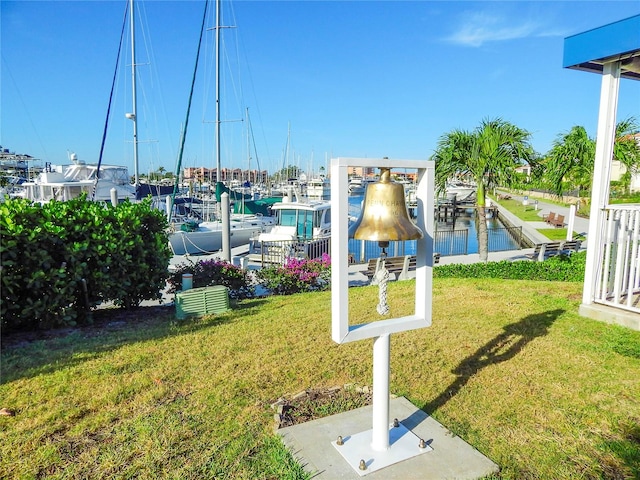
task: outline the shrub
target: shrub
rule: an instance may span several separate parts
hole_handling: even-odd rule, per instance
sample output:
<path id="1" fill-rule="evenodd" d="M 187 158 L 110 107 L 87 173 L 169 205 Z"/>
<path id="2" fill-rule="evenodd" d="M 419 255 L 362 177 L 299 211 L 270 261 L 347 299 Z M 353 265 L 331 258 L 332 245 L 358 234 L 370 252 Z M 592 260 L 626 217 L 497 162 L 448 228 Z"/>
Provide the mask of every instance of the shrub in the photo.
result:
<path id="1" fill-rule="evenodd" d="M 483 263 L 442 265 L 434 268 L 433 273 L 434 278 L 486 278 L 513 279 L 578 282 L 584 281 L 584 277 L 586 258 L 586 251 L 575 253 L 569 256 L 561 255 L 552 257 L 542 262 L 526 261 L 505 261 Z"/>
<path id="2" fill-rule="evenodd" d="M 70 270 L 67 265 L 63 242 L 64 230 L 50 213 L 24 199 L 17 199 L 0 203 L 0 229 L 1 281 L 0 312 L 3 331 L 48 328 L 59 325 L 74 324 L 76 317 L 74 306 L 77 286 L 72 279 Z"/>
<path id="3" fill-rule="evenodd" d="M 0 232 L 1 280 L 0 311 L 2 327 L 5 331 L 40 329 L 72 325 L 90 321 L 89 308 L 105 301 L 113 301 L 116 305 L 129 308 L 138 306 L 142 300 L 160 299 L 168 276 L 167 268 L 171 255 L 168 239 L 166 218 L 162 212 L 151 209 L 150 199 L 139 203 L 124 202 L 116 206 L 86 200 L 86 195 L 67 201 L 52 201 L 41 206 L 24 199 L 8 199 L 0 205 Z"/>
<path id="4" fill-rule="evenodd" d="M 256 273 L 256 278 L 259 283 L 272 294 L 279 295 L 289 295 L 294 293 L 320 291 L 329 289 L 331 273 L 330 258 L 327 254 L 324 254 L 320 260 L 308 260 L 304 259 L 288 258 L 283 266 L 272 266 L 260 269 Z"/>
<path id="5" fill-rule="evenodd" d="M 255 295 L 255 290 L 252 284 L 252 280 L 248 272 L 232 264 L 222 260 L 207 260 L 189 264 L 179 264 L 168 280 L 169 286 L 169 293 L 174 293 L 182 289 L 182 275 L 187 274 L 193 274 L 193 287 L 196 288 L 215 285 L 223 285 L 229 288 L 229 294 L 230 298 L 239 299 L 250 298 Z"/>

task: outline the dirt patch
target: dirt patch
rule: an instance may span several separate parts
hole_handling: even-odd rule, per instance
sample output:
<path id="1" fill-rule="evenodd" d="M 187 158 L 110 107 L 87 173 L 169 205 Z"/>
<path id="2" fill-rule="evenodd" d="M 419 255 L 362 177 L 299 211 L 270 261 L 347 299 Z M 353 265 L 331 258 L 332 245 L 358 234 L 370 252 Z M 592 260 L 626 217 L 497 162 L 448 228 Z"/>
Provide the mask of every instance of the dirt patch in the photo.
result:
<path id="1" fill-rule="evenodd" d="M 369 387 L 360 387 L 352 385 L 347 385 L 340 387 L 305 390 L 294 395 L 286 397 L 281 397 L 270 405 L 275 411 L 274 417 L 276 429 L 287 427 L 366 406 L 371 405 L 372 401 L 372 393 Z"/>

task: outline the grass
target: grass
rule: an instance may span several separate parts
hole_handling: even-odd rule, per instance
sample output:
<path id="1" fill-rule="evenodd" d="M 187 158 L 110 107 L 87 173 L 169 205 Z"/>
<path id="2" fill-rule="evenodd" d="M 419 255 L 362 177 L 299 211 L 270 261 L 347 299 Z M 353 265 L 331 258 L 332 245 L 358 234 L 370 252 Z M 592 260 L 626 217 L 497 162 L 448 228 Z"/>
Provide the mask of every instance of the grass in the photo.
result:
<path id="1" fill-rule="evenodd" d="M 505 200 L 499 200 L 500 205 L 504 207 L 519 218 L 524 221 L 543 221 L 540 214 L 540 210 L 536 210 L 534 205 L 523 205 L 521 201 L 510 199 Z"/>
<path id="2" fill-rule="evenodd" d="M 539 215 L 540 211 L 535 209 L 535 206 L 531 205 L 523 205 L 521 201 L 511 199 L 507 200 L 500 200 L 499 204 L 524 221 L 531 222 L 538 222 L 543 221 L 542 217 Z M 566 240 L 567 232 L 567 228 L 545 228 L 536 230 L 552 241 Z M 580 234 L 574 232 L 573 238 L 580 238 Z M 544 202 L 548 202 L 546 198 Z"/>
<path id="3" fill-rule="evenodd" d="M 303 390 L 348 384 L 371 385 L 372 342 L 364 341 L 338 345 L 331 342 L 330 292 L 324 292 L 244 301 L 229 313 L 176 323 L 172 311 L 133 314 L 124 321 L 106 320 L 100 327 L 75 329 L 29 341 L 3 340 L 0 406 L 14 410 L 16 416 L 0 416 L 0 478 L 65 478 L 296 479 L 309 478 L 274 434 L 272 401 Z M 640 333 L 577 316 L 581 283 L 456 279 L 434 279 L 433 327 L 393 335 L 391 342 L 391 392 L 406 397 L 501 466 L 500 479 L 639 479 L 640 475 Z M 373 318 L 378 295 L 377 287 L 350 288 L 352 321 Z M 393 317 L 410 313 L 414 281 L 389 283 L 389 300 Z"/>

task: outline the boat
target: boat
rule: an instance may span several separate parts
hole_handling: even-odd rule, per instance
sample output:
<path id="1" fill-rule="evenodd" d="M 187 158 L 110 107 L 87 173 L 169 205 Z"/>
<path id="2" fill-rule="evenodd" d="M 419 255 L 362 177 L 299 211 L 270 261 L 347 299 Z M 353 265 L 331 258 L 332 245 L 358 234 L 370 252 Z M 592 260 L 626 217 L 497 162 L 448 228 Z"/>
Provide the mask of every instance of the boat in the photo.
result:
<path id="1" fill-rule="evenodd" d="M 71 200 L 85 193 L 90 200 L 106 202 L 111 201 L 114 188 L 118 202 L 125 199 L 136 200 L 136 188 L 130 184 L 130 178 L 127 167 L 111 165 L 88 164 L 78 159 L 76 153 L 71 153 L 70 158 L 71 164 L 58 166 L 47 164 L 42 172 L 33 180 L 22 184 L 25 198 L 43 204 L 53 200 L 62 201 Z"/>
<path id="2" fill-rule="evenodd" d="M 216 253 L 221 250 L 224 226 L 222 221 L 209 221 L 199 222 L 194 220 L 192 223 L 188 222 L 183 223 L 180 230 L 174 232 L 170 235 L 169 242 L 174 255 L 195 255 Z M 249 244 L 251 239 L 265 231 L 269 226 L 264 217 L 257 215 L 244 215 L 240 217 L 231 217 L 229 223 L 231 248 Z"/>
<path id="3" fill-rule="evenodd" d="M 348 188 L 348 194 L 355 196 L 364 195 L 366 187 L 363 177 L 352 177 L 349 181 Z"/>
<path id="4" fill-rule="evenodd" d="M 415 185 L 411 185 L 405 188 L 405 200 L 407 207 L 410 211 L 413 209 L 417 208 L 417 188 Z"/>
<path id="5" fill-rule="evenodd" d="M 229 222 L 224 222 L 221 218 L 211 221 L 204 221 L 199 218 L 183 219 L 178 223 L 173 223 L 173 231 L 169 236 L 169 245 L 175 255 L 194 255 L 215 253 L 221 250 L 223 245 L 223 235 L 229 235 L 229 248 L 250 244 L 250 239 L 271 228 L 275 223 L 275 219 L 261 214 L 233 214 L 229 213 Z M 215 144 L 217 172 L 221 172 L 220 153 L 220 105 L 221 105 L 219 88 L 220 78 L 220 33 L 223 28 L 220 24 L 220 0 L 216 0 L 215 50 L 216 76 L 216 99 Z M 232 203 L 251 201 L 253 196 L 232 190 L 225 186 L 219 177 L 216 186 L 216 199 L 219 207 L 221 203 L 221 194 L 226 193 Z M 173 218 L 173 198 L 168 209 L 168 218 Z M 182 155 L 182 149 L 180 155 L 180 163 Z"/>
<path id="6" fill-rule="evenodd" d="M 330 198 L 331 187 L 330 180 L 323 176 L 321 177 L 315 177 L 307 181 L 306 188 L 306 194 L 309 198 L 320 199 L 326 199 Z"/>
<path id="7" fill-rule="evenodd" d="M 376 181 L 376 179 L 372 178 L 364 178 L 355 176 L 350 178 L 348 188 L 349 195 L 354 196 L 361 196 L 365 193 L 367 185 Z"/>
<path id="8" fill-rule="evenodd" d="M 331 202 L 323 200 L 295 201 L 289 201 L 288 197 L 284 197 L 283 201 L 272 206 L 276 219 L 276 223 L 268 233 L 262 233 L 259 237 L 258 241 L 306 240 L 330 238 L 331 232 Z"/>
<path id="9" fill-rule="evenodd" d="M 446 198 L 449 202 L 467 202 L 475 199 L 475 195 L 477 190 L 477 186 L 459 181 L 451 181 L 446 184 L 445 190 L 445 194 Z"/>
<path id="10" fill-rule="evenodd" d="M 284 263 L 286 259 L 291 257 L 312 259 L 321 257 L 329 252 L 329 248 L 331 232 L 331 201 L 325 200 L 290 201 L 288 197 L 285 197 L 282 202 L 274 204 L 272 208 L 276 217 L 276 224 L 267 232 L 262 233 L 252 239 L 249 246 L 249 260 L 265 263 Z"/>
<path id="11" fill-rule="evenodd" d="M 47 161 L 43 170 L 33 181 L 24 183 L 24 197 L 36 202 L 45 203 L 52 200 L 67 201 L 86 193 L 87 200 L 102 202 L 119 202 L 124 200 L 137 201 L 149 195 L 159 197 L 158 191 L 160 187 L 146 184 L 142 188 L 138 176 L 138 162 L 136 78 L 135 38 L 134 0 L 129 0 L 128 4 L 129 12 L 132 55 L 132 113 L 126 113 L 125 117 L 133 122 L 134 170 L 134 184 L 130 184 L 131 178 L 127 167 L 115 165 L 106 165 L 102 163 L 102 157 L 106 136 L 109 117 L 108 112 L 103 137 L 103 142 L 97 164 L 88 164 L 78 158 L 75 152 L 69 155 L 70 165 L 53 165 Z M 111 105 L 110 98 L 109 109 Z"/>

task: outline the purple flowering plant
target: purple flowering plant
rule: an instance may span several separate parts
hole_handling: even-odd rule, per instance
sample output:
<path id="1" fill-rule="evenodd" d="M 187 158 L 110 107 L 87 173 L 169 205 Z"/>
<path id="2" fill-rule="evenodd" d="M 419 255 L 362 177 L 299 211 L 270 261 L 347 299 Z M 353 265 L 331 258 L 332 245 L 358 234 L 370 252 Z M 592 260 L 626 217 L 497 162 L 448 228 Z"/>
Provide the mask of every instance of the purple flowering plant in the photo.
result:
<path id="1" fill-rule="evenodd" d="M 321 258 L 312 260 L 296 258 L 287 258 L 284 265 L 266 267 L 256 272 L 256 278 L 259 283 L 272 294 L 279 295 L 286 295 L 303 292 L 307 292 L 327 290 L 330 288 L 331 264 L 331 260 L 329 255 L 325 253 Z"/>

